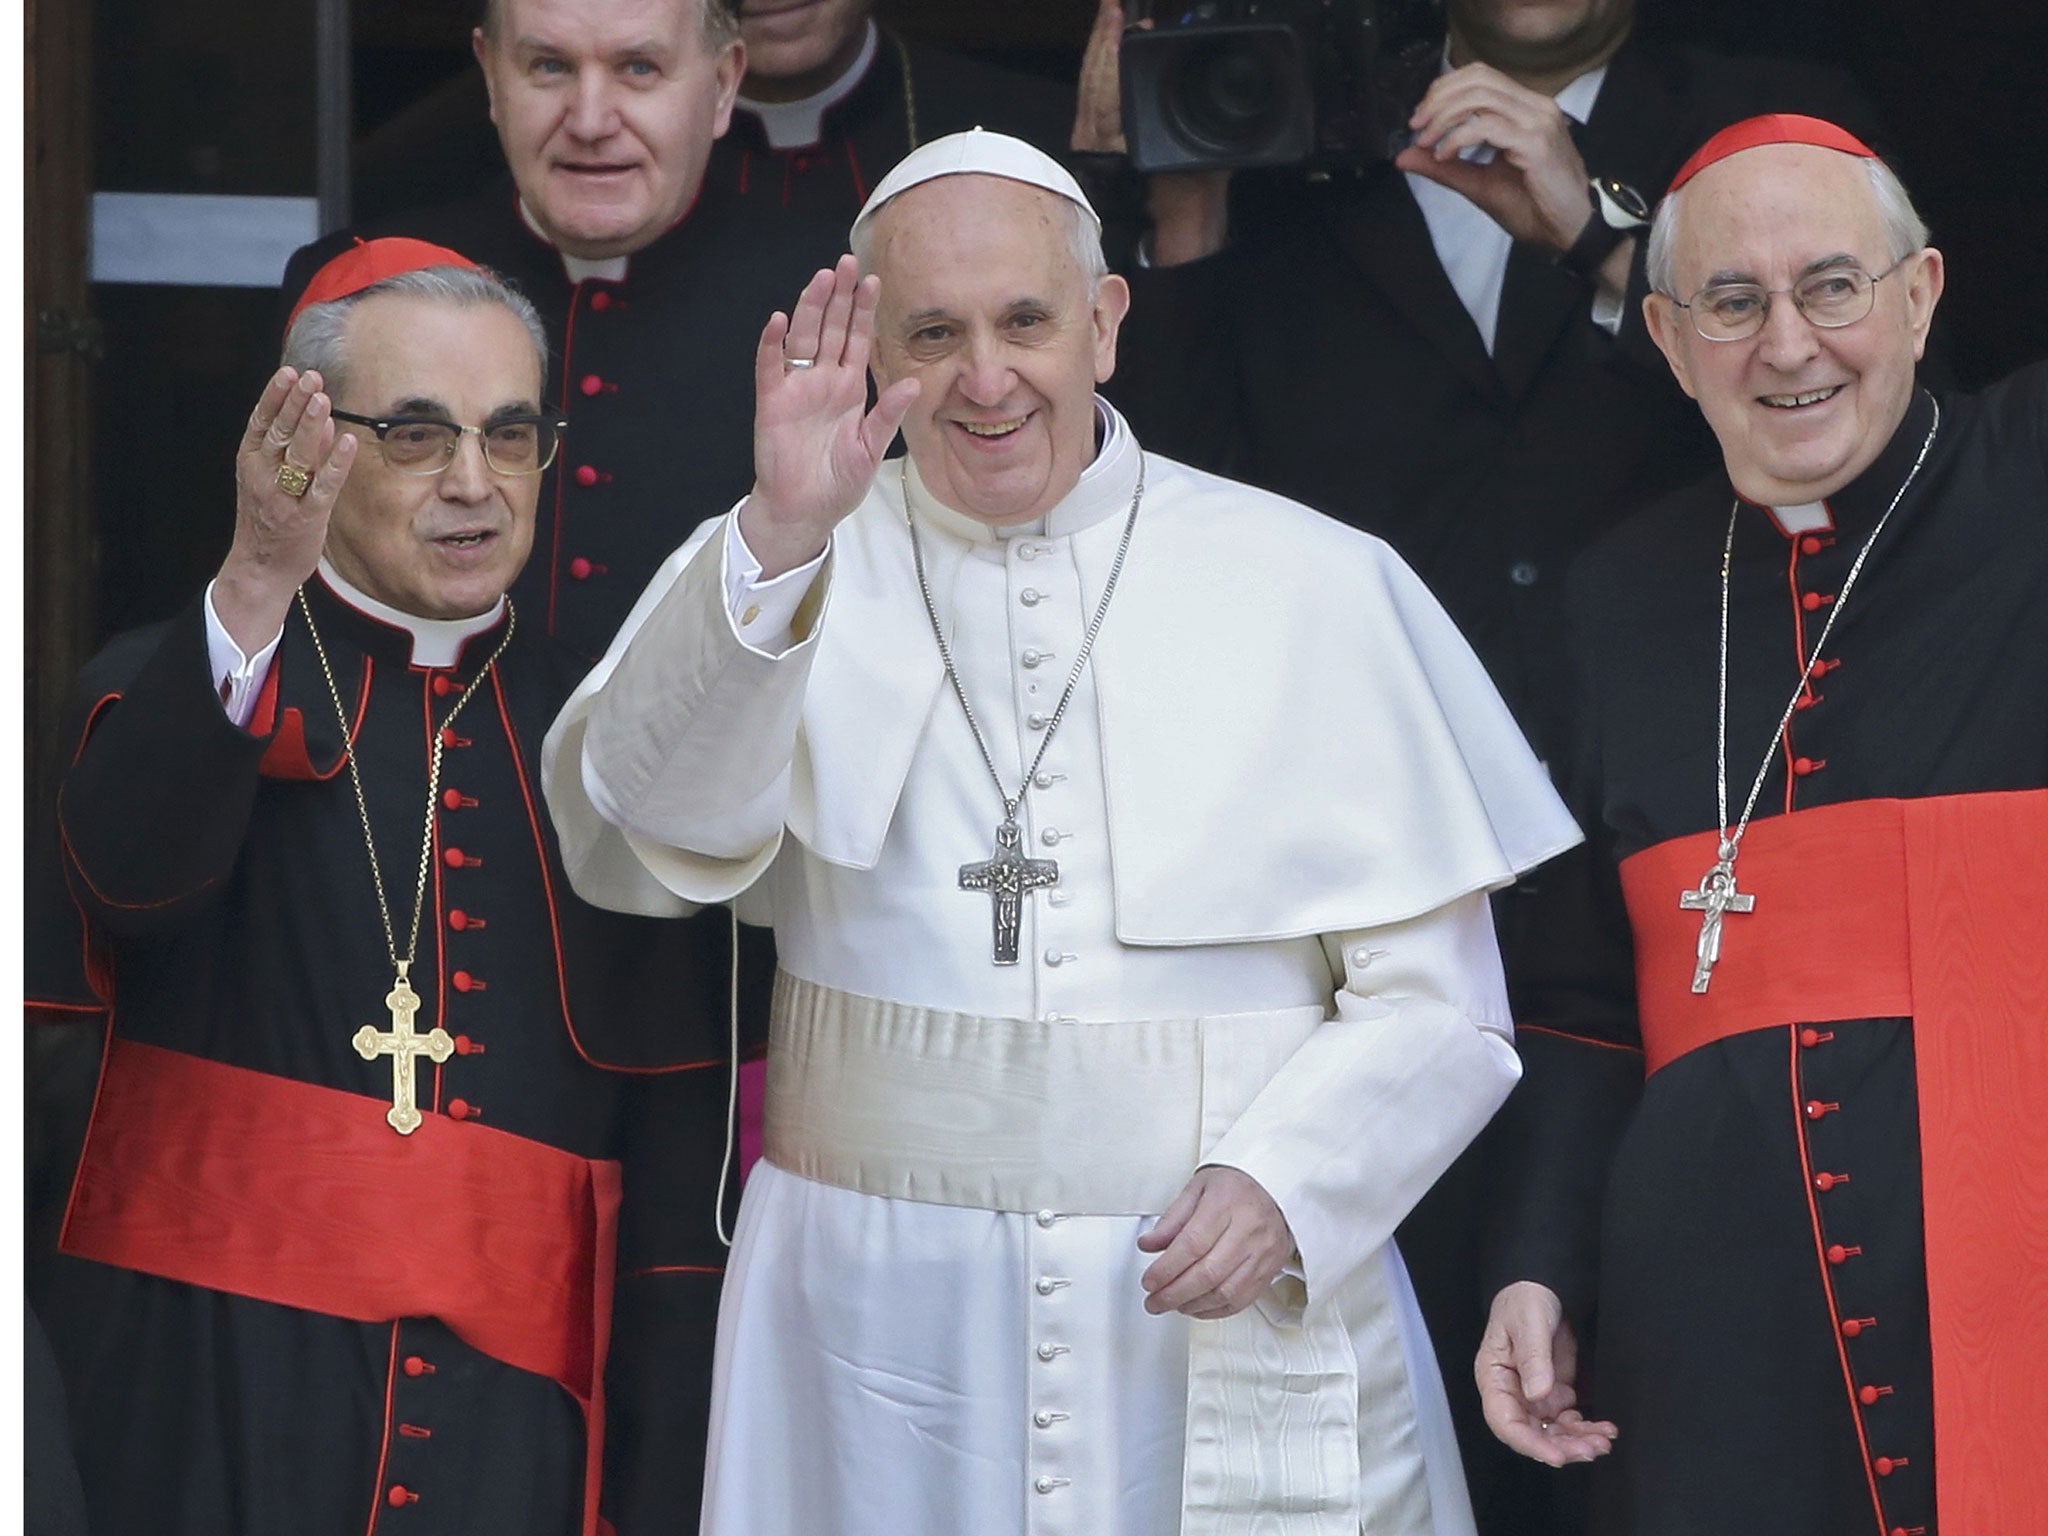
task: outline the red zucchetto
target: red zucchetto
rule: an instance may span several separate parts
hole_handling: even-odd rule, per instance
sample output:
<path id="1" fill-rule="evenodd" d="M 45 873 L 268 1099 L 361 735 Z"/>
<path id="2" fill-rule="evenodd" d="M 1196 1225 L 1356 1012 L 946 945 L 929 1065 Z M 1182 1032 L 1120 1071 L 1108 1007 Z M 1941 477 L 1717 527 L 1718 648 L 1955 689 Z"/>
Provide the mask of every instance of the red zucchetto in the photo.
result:
<path id="1" fill-rule="evenodd" d="M 1875 152 L 1850 132 L 1822 119 L 1794 114 L 1766 114 L 1743 120 L 1716 133 L 1680 168 L 1666 192 L 1676 192 L 1699 172 L 1714 163 L 1745 150 L 1772 144 L 1804 144 L 1831 149 L 1866 159 L 1878 158 Z"/>
<path id="2" fill-rule="evenodd" d="M 478 265 L 451 249 L 410 237 L 387 237 L 366 241 L 358 238 L 355 245 L 327 262 L 314 275 L 290 312 L 286 330 L 308 306 L 343 298 L 400 273 L 445 265 L 473 269 Z"/>

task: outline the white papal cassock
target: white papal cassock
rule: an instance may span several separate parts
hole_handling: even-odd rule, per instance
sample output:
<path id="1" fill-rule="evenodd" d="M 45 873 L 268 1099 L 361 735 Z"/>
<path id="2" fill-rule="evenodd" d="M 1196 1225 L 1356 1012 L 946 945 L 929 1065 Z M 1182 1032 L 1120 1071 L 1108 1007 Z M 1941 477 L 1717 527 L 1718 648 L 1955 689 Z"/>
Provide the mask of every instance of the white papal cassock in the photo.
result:
<path id="1" fill-rule="evenodd" d="M 1160 1536 L 1167 1532 L 1454 1533 L 1471 1527 L 1441 1387 L 1390 1233 L 1506 1094 L 1518 1071 L 1485 894 L 1578 837 L 1482 670 L 1431 598 L 1385 545 L 1283 500 L 1147 455 L 1143 504 L 1108 620 L 1022 809 L 1026 853 L 1058 859 L 1059 885 L 1025 898 L 1022 964 L 992 965 L 990 897 L 958 888 L 961 865 L 988 857 L 1001 806 L 944 676 L 917 587 L 896 464 L 839 530 L 791 635 L 750 644 L 758 603 L 732 564 L 745 550 L 719 519 L 670 559 L 548 738 L 546 788 L 576 888 L 597 903 L 651 913 L 722 900 L 775 927 L 781 964 L 763 1161 L 748 1183 L 723 1297 L 704 1530 L 715 1536 Z M 1105 405 L 1102 451 L 1042 525 L 1002 533 L 945 509 L 908 473 L 934 600 L 970 700 L 1011 785 L 1036 753 L 1112 564 L 1140 469 L 1139 445 Z M 1298 1241 L 1298 1263 L 1248 1312 L 1221 1324 L 1145 1314 L 1136 1237 L 1201 1162 L 1241 1167 L 1275 1197 Z"/>

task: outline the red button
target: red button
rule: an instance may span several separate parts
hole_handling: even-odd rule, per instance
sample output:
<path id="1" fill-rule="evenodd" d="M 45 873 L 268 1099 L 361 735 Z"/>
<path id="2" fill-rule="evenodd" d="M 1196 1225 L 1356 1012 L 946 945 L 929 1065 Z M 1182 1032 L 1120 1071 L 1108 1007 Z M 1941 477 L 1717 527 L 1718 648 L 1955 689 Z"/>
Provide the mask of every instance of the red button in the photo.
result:
<path id="1" fill-rule="evenodd" d="M 402 1485 L 393 1484 L 387 1493 L 387 1501 L 393 1508 L 400 1508 L 416 1500 L 417 1496 Z"/>
<path id="2" fill-rule="evenodd" d="M 593 373 L 583 377 L 579 386 L 582 393 L 587 397 L 596 395 L 604 390 L 604 382 L 600 375 Z"/>
<path id="3" fill-rule="evenodd" d="M 1835 1265 L 1843 1264 L 1851 1254 L 1851 1250 L 1843 1245 L 1835 1244 L 1828 1247 L 1826 1251 L 1826 1256 L 1829 1263 Z"/>
<path id="4" fill-rule="evenodd" d="M 569 571 L 573 579 L 580 581 L 588 579 L 593 571 L 593 565 L 586 557 L 576 557 L 569 562 Z"/>
<path id="5" fill-rule="evenodd" d="M 402 1369 L 405 1375 L 416 1378 L 426 1373 L 431 1369 L 421 1356 L 412 1355 L 405 1358 L 402 1364 Z"/>
<path id="6" fill-rule="evenodd" d="M 589 302 L 590 308 L 600 312 L 606 310 L 611 306 L 612 300 L 608 291 L 598 290 L 591 295 Z"/>
<path id="7" fill-rule="evenodd" d="M 443 806 L 449 810 L 457 810 L 464 806 L 466 799 L 458 790 L 451 787 L 443 792 L 441 799 Z"/>
<path id="8" fill-rule="evenodd" d="M 466 993 L 485 989 L 486 984 L 465 970 L 456 970 L 451 977 L 451 984 L 460 992 Z"/>
<path id="9" fill-rule="evenodd" d="M 459 1034 L 454 1037 L 454 1048 L 458 1055 L 466 1056 L 473 1053 L 476 1048 L 470 1037 L 465 1034 Z"/>
<path id="10" fill-rule="evenodd" d="M 1799 1036 L 1799 1043 L 1806 1048 L 1814 1048 L 1820 1043 L 1821 1035 L 1817 1028 L 1807 1027 L 1801 1030 Z"/>
<path id="11" fill-rule="evenodd" d="M 465 931 L 472 923 L 470 916 L 462 909 L 451 909 L 447 915 L 448 926 L 455 931 Z"/>
<path id="12" fill-rule="evenodd" d="M 464 1099 L 456 1098 L 449 1101 L 447 1108 L 447 1113 L 449 1117 L 458 1121 L 464 1121 L 471 1117 L 474 1112 L 473 1108 Z"/>
<path id="13" fill-rule="evenodd" d="M 1858 1337 L 1863 1330 L 1874 1323 L 1875 1319 L 1852 1319 L 1843 1320 L 1840 1331 L 1845 1337 L 1852 1338 Z"/>
<path id="14" fill-rule="evenodd" d="M 1873 1470 L 1881 1477 L 1889 1477 L 1897 1464 L 1892 1458 L 1880 1457 L 1873 1462 Z"/>
<path id="15" fill-rule="evenodd" d="M 1859 1390 L 1858 1396 L 1861 1403 L 1866 1406 L 1875 1405 L 1884 1394 L 1876 1386 L 1866 1385 Z"/>
<path id="16" fill-rule="evenodd" d="M 463 868 L 467 858 L 459 848 L 451 847 L 444 851 L 444 863 L 453 868 Z"/>
<path id="17" fill-rule="evenodd" d="M 577 466 L 574 472 L 574 477 L 578 485 L 587 488 L 598 484 L 599 474 L 595 467 L 587 464 Z"/>
<path id="18" fill-rule="evenodd" d="M 1802 777 L 1812 774 L 1820 765 L 1817 761 L 1807 757 L 1802 756 L 1795 759 L 1793 765 L 1794 774 Z"/>
<path id="19" fill-rule="evenodd" d="M 1837 1177 L 1830 1172 L 1823 1172 L 1815 1176 L 1814 1182 L 1817 1188 L 1823 1192 L 1831 1191 L 1837 1181 Z"/>
<path id="20" fill-rule="evenodd" d="M 1815 612 L 1829 600 L 1826 596 L 1813 592 L 1809 592 L 1802 595 L 1800 602 L 1801 607 L 1807 612 Z"/>
<path id="21" fill-rule="evenodd" d="M 444 697 L 455 690 L 456 684 L 453 678 L 444 673 L 437 673 L 432 677 L 431 686 L 433 693 L 437 696 Z"/>
<path id="22" fill-rule="evenodd" d="M 444 748 L 453 749 L 465 747 L 471 744 L 469 739 L 458 736 L 451 727 L 444 727 L 440 733 L 440 739 Z"/>
<path id="23" fill-rule="evenodd" d="M 1818 538 L 1810 535 L 1801 539 L 1800 548 L 1802 553 L 1811 556 L 1819 553 L 1823 547 L 1822 541 Z"/>
<path id="24" fill-rule="evenodd" d="M 1804 1114 L 1810 1120 L 1817 1120 L 1823 1117 L 1833 1106 L 1816 1100 L 1807 1102 L 1804 1107 Z"/>

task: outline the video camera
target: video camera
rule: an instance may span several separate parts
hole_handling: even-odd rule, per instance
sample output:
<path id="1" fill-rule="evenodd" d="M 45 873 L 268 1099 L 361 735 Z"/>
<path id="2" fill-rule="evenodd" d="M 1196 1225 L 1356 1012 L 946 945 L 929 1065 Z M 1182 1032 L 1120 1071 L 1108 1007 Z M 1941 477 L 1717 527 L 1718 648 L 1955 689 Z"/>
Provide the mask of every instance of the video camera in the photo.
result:
<path id="1" fill-rule="evenodd" d="M 1131 164 L 1142 173 L 1300 164 L 1313 179 L 1358 170 L 1395 156 L 1408 142 L 1407 120 L 1439 68 L 1445 32 L 1443 0 L 1156 0 L 1151 29 L 1130 28 L 1122 35 L 1120 57 L 1122 121 Z"/>

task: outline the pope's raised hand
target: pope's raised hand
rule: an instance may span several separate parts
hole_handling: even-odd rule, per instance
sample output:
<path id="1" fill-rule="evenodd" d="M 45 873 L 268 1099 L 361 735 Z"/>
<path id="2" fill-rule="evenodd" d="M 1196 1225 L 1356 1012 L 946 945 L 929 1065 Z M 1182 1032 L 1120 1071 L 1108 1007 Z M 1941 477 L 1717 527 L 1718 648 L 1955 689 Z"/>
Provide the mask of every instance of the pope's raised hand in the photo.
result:
<path id="1" fill-rule="evenodd" d="M 213 601 L 216 614 L 246 655 L 258 651 L 279 632 L 295 591 L 315 571 L 323 548 L 330 515 L 360 446 L 355 436 L 337 432 L 321 375 L 282 367 L 272 377 L 250 416 L 236 459 L 236 525 L 229 552 L 214 582 Z"/>
<path id="2" fill-rule="evenodd" d="M 806 563 L 823 551 L 832 529 L 862 501 L 919 387 L 915 380 L 901 380 L 882 391 L 872 411 L 866 409 L 867 368 L 873 344 L 879 280 L 861 276 L 855 258 L 847 254 L 830 270 L 816 272 L 789 316 L 776 312 L 763 329 L 756 356 L 755 484 L 741 512 L 741 533 L 768 578 Z"/>

